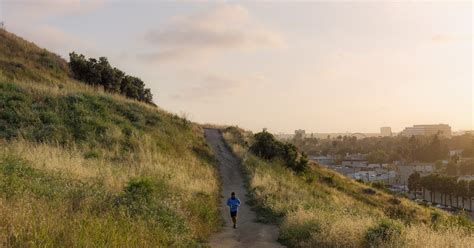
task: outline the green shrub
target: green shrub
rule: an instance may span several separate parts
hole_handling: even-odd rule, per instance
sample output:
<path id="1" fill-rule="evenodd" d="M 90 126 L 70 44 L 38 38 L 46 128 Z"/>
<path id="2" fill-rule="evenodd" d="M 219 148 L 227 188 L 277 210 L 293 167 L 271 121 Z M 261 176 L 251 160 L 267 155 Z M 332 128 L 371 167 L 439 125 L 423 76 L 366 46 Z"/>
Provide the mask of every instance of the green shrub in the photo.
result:
<path id="1" fill-rule="evenodd" d="M 129 215 L 143 214 L 144 213 L 151 210 L 154 206 L 154 200 L 153 194 L 155 190 L 155 185 L 150 179 L 146 178 L 137 178 L 129 181 L 125 187 L 124 186 L 123 194 L 121 198 L 121 202 L 126 208 Z"/>
<path id="2" fill-rule="evenodd" d="M 386 207 L 385 210 L 386 215 L 392 219 L 397 219 L 402 221 L 406 223 L 410 223 L 417 220 L 417 211 L 414 209 L 410 209 L 400 204 L 398 205 L 394 205 Z"/>
<path id="3" fill-rule="evenodd" d="M 365 188 L 361 190 L 363 191 L 362 192 L 365 194 L 371 195 L 375 195 L 376 193 L 376 191 L 371 188 Z"/>
<path id="4" fill-rule="evenodd" d="M 379 181 L 374 181 L 376 182 L 372 182 L 371 185 L 372 187 L 383 190 L 385 189 L 385 185 L 384 183 Z"/>
<path id="5" fill-rule="evenodd" d="M 387 201 L 390 203 L 394 205 L 398 205 L 401 204 L 401 203 L 400 199 L 396 198 L 391 198 Z"/>
<path id="6" fill-rule="evenodd" d="M 302 153 L 298 159 L 298 155 L 297 148 L 293 144 L 281 142 L 275 139 L 273 135 L 265 131 L 263 131 L 254 135 L 254 143 L 250 146 L 249 150 L 256 155 L 262 158 L 267 160 L 278 159 L 282 159 L 285 163 L 285 165 L 291 169 L 296 172 L 305 172 L 308 168 L 308 159 L 306 154 Z"/>
<path id="7" fill-rule="evenodd" d="M 389 220 L 382 220 L 374 226 L 368 229 L 365 236 L 364 240 L 365 244 L 365 247 L 398 247 L 402 245 L 402 241 L 401 237 L 403 233 L 403 225 L 397 222 Z"/>
<path id="8" fill-rule="evenodd" d="M 312 235 L 322 232 L 321 224 L 312 220 L 308 220 L 301 223 L 297 223 L 290 225 L 287 223 L 283 223 L 283 227 L 280 234 L 279 240 L 290 247 L 297 247 L 301 244 L 299 243 L 310 240 Z"/>

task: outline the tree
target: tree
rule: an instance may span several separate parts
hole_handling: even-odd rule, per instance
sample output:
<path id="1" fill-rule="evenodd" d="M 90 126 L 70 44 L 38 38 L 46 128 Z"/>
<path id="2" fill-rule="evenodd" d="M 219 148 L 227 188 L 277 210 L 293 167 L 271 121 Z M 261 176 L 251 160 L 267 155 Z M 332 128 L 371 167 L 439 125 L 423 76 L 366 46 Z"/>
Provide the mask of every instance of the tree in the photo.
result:
<path id="1" fill-rule="evenodd" d="M 469 197 L 469 187 L 468 182 L 464 180 L 460 180 L 457 184 L 457 190 L 456 188 L 457 195 L 456 197 L 458 201 L 458 196 L 461 196 L 462 200 L 462 206 L 463 210 L 465 208 L 464 203 L 465 198 Z M 459 208 L 459 205 L 457 201 L 457 205 Z"/>
<path id="2" fill-rule="evenodd" d="M 270 160 L 276 157 L 280 154 L 281 148 L 281 144 L 275 139 L 273 135 L 268 132 L 264 131 L 254 135 L 254 143 L 250 146 L 249 150 L 256 155 L 264 159 L 269 160 Z"/>
<path id="3" fill-rule="evenodd" d="M 374 151 L 371 151 L 367 157 L 367 158 L 370 163 L 374 163 L 379 164 L 386 163 L 388 160 L 388 155 L 384 150 L 378 149 Z"/>
<path id="4" fill-rule="evenodd" d="M 456 179 L 456 177 L 444 177 L 443 179 L 445 191 L 444 192 L 449 195 L 450 201 L 450 206 L 452 206 L 452 196 L 454 195 L 457 197 L 459 195 L 458 191 L 458 187 Z M 446 197 L 445 199 L 445 206 L 446 204 Z"/>
<path id="5" fill-rule="evenodd" d="M 421 187 L 421 177 L 419 173 L 417 172 L 415 172 L 409 176 L 408 181 L 408 187 L 410 192 L 414 192 L 415 194 L 415 200 L 417 197 L 417 192 Z"/>
<path id="6" fill-rule="evenodd" d="M 437 181 L 436 179 L 435 184 L 436 182 L 435 186 L 437 189 L 436 191 L 440 193 L 441 200 L 441 204 L 447 205 L 446 204 L 446 194 L 450 193 L 449 192 L 447 178 L 445 177 L 437 177 Z M 443 201 L 444 198 L 444 203 Z"/>
<path id="7" fill-rule="evenodd" d="M 409 140 L 408 140 L 409 158 L 410 161 L 416 161 L 418 157 L 419 143 L 415 136 L 411 136 Z"/>
<path id="8" fill-rule="evenodd" d="M 296 164 L 295 165 L 292 169 L 296 172 L 303 172 L 307 170 L 308 168 L 308 163 L 309 161 L 306 154 L 303 152 L 300 157 Z"/>
<path id="9" fill-rule="evenodd" d="M 446 170 L 446 174 L 453 176 L 455 176 L 459 173 L 458 172 L 457 164 L 452 161 L 450 161 L 447 166 Z"/>
<path id="10" fill-rule="evenodd" d="M 299 157 L 296 146 L 292 144 L 288 143 L 284 143 L 279 141 L 275 139 L 273 135 L 265 131 L 263 131 L 254 135 L 254 143 L 250 146 L 249 150 L 256 155 L 262 158 L 267 160 L 271 160 L 277 158 L 282 159 L 287 167 L 291 169 L 296 172 L 304 172 L 308 167 L 308 160 L 307 155 L 303 152 Z"/>
<path id="11" fill-rule="evenodd" d="M 435 190 L 435 179 L 433 175 L 427 175 L 429 176 L 422 177 L 421 180 L 421 184 L 423 188 L 429 190 L 430 192 L 430 201 L 433 202 L 433 194 Z"/>
<path id="12" fill-rule="evenodd" d="M 435 162 L 435 168 L 437 172 L 438 170 L 438 172 L 442 170 L 444 166 L 443 162 L 440 160 L 439 160 Z"/>
<path id="13" fill-rule="evenodd" d="M 94 58 L 90 58 L 86 60 L 85 56 L 81 54 L 79 55 L 73 52 L 68 55 L 70 55 L 70 59 L 69 66 L 74 78 L 93 86 L 103 87 L 105 91 L 113 93 L 119 93 L 129 98 L 148 103 L 153 105 L 151 90 L 145 87 L 145 83 L 139 78 L 127 75 L 120 70 L 111 66 L 106 57 L 100 57 L 98 61 Z"/>
<path id="14" fill-rule="evenodd" d="M 469 209 L 470 211 L 474 210 L 472 208 L 472 198 L 474 198 L 474 182 L 472 179 L 469 183 L 468 198 L 469 196 L 469 205 L 470 205 Z"/>
<path id="15" fill-rule="evenodd" d="M 462 161 L 459 165 L 459 171 L 461 175 L 474 175 L 474 160 L 464 160 L 466 161 Z"/>

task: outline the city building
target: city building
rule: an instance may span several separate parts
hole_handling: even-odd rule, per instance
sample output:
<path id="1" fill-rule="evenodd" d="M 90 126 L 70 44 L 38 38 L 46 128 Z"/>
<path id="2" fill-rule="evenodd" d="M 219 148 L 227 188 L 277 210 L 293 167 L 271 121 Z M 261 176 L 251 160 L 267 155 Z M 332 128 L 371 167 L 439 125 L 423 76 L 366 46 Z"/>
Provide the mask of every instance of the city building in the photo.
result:
<path id="1" fill-rule="evenodd" d="M 305 134 L 305 130 L 299 129 L 297 130 L 295 130 L 295 134 L 294 138 L 296 139 L 300 139 L 305 138 L 306 132 Z"/>
<path id="2" fill-rule="evenodd" d="M 335 158 L 331 156 L 309 156 L 309 159 L 321 165 L 331 165 L 335 164 L 336 158 Z"/>
<path id="3" fill-rule="evenodd" d="M 447 138 L 450 138 L 452 134 L 451 128 L 449 125 L 445 124 L 433 124 L 431 125 L 415 125 L 412 127 L 406 127 L 401 133 L 401 135 L 410 137 L 413 136 L 424 135 L 426 136 L 438 134 Z"/>
<path id="4" fill-rule="evenodd" d="M 450 157 L 456 156 L 461 157 L 464 150 L 465 149 L 453 149 L 449 150 L 449 153 Z"/>
<path id="5" fill-rule="evenodd" d="M 343 159 L 341 163 L 342 166 L 359 167 L 367 167 L 368 162 L 367 160 L 355 159 Z"/>
<path id="6" fill-rule="evenodd" d="M 425 176 L 434 172 L 435 168 L 434 164 L 430 163 L 414 163 L 416 164 L 404 165 L 397 165 L 397 170 L 399 174 L 399 180 L 400 184 L 405 185 L 409 184 L 408 183 L 408 179 L 410 175 L 416 172 L 418 172 L 421 176 Z"/>
<path id="7" fill-rule="evenodd" d="M 392 134 L 391 127 L 381 127 L 380 130 L 381 136 L 386 137 L 392 136 Z"/>
<path id="8" fill-rule="evenodd" d="M 365 182 L 379 181 L 388 184 L 396 183 L 397 172 L 393 171 L 389 171 L 384 173 L 379 173 L 375 171 L 358 171 L 360 172 L 351 173 L 347 174 L 347 177 L 357 180 L 361 180 Z"/>

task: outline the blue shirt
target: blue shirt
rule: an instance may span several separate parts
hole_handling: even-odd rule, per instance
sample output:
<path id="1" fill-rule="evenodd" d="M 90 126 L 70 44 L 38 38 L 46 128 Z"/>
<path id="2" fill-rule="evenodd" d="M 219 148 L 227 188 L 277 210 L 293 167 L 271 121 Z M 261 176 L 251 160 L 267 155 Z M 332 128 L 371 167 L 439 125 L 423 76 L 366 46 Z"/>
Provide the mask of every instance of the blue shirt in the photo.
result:
<path id="1" fill-rule="evenodd" d="M 237 212 L 238 208 L 239 207 L 241 203 L 239 199 L 237 198 L 232 198 L 232 197 L 227 200 L 227 205 L 230 207 L 230 211 L 233 212 Z"/>

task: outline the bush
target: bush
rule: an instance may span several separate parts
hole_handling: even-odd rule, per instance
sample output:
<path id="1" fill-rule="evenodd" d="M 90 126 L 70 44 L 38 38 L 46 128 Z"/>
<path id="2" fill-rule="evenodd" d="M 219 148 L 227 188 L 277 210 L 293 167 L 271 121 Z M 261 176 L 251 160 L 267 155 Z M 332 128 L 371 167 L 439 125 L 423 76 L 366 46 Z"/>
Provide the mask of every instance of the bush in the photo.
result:
<path id="1" fill-rule="evenodd" d="M 282 231 L 279 238 L 284 244 L 290 247 L 298 247 L 302 243 L 311 239 L 312 235 L 321 233 L 323 230 L 321 223 L 311 219 L 307 219 L 301 222 L 287 219 L 284 221 Z"/>
<path id="2" fill-rule="evenodd" d="M 127 75 L 123 72 L 116 68 L 113 68 L 105 57 L 101 57 L 97 60 L 93 58 L 86 59 L 84 55 L 79 55 L 74 52 L 69 54 L 70 58 L 69 66 L 75 79 L 80 80 L 94 86 L 102 86 L 106 91 L 110 92 L 119 93 L 127 97 L 148 103 L 153 105 L 151 90 L 144 87 L 145 85 L 143 81 L 139 78 Z"/>
<path id="3" fill-rule="evenodd" d="M 249 150 L 257 156 L 267 160 L 277 159 L 277 158 L 281 159 L 285 162 L 286 166 L 296 172 L 305 172 L 308 168 L 308 159 L 306 154 L 302 153 L 299 158 L 297 148 L 293 144 L 281 142 L 275 139 L 273 135 L 265 131 L 253 135 L 255 142 L 250 146 Z"/>
<path id="4" fill-rule="evenodd" d="M 390 203 L 394 205 L 399 205 L 401 203 L 400 199 L 396 198 L 391 198 L 387 201 Z"/>
<path id="5" fill-rule="evenodd" d="M 416 220 L 418 215 L 417 211 L 414 209 L 410 209 L 400 204 L 396 205 L 388 206 L 385 210 L 386 215 L 392 219 L 397 219 L 402 221 L 405 223 L 410 223 Z"/>
<path id="6" fill-rule="evenodd" d="M 261 132 L 254 135 L 255 142 L 250 146 L 249 150 L 257 156 L 267 160 L 270 160 L 275 158 L 282 154 L 283 144 L 275 139 L 272 134 L 271 134 L 267 132 Z"/>
<path id="7" fill-rule="evenodd" d="M 147 212 L 147 210 L 150 210 L 153 203 L 154 198 L 152 196 L 155 190 L 155 186 L 152 181 L 146 178 L 137 178 L 129 181 L 125 187 L 123 193 L 121 201 L 126 208 L 129 215 L 141 214 Z"/>
<path id="8" fill-rule="evenodd" d="M 398 247 L 402 246 L 402 242 L 401 238 L 400 238 L 403 232 L 403 226 L 399 223 L 394 221 L 388 220 L 383 220 L 374 226 L 368 229 L 364 239 L 365 247 Z"/>
<path id="9" fill-rule="evenodd" d="M 366 194 L 373 195 L 376 193 L 375 190 L 374 190 L 371 188 L 365 188 L 361 191 Z"/>
<path id="10" fill-rule="evenodd" d="M 383 190 L 385 189 L 385 186 L 383 182 L 376 181 L 371 183 L 372 187 Z"/>

